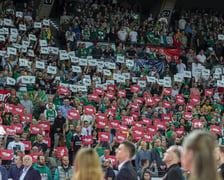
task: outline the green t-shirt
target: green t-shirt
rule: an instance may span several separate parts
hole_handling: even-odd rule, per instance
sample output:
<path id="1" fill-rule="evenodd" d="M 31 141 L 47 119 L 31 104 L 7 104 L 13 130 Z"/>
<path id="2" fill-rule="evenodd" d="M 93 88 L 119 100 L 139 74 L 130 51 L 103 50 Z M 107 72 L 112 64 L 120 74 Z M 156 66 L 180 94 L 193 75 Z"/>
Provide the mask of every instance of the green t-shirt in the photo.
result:
<path id="1" fill-rule="evenodd" d="M 99 156 L 100 157 L 104 155 L 104 151 L 105 147 L 97 147 L 96 150 Z"/>
<path id="2" fill-rule="evenodd" d="M 97 31 L 97 39 L 100 40 L 104 40 L 105 36 L 105 30 L 99 29 Z"/>

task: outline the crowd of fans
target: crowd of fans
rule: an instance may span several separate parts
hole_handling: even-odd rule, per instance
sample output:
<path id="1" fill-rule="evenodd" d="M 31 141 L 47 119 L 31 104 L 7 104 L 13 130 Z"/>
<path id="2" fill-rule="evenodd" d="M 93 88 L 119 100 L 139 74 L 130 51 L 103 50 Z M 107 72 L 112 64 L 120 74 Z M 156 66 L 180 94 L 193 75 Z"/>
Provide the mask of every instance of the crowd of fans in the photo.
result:
<path id="1" fill-rule="evenodd" d="M 162 14 L 154 18 L 151 14 L 146 19 L 142 19 L 141 14 L 115 4 L 94 1 L 70 3 L 65 5 L 63 15 L 73 16 L 71 20 L 65 18 L 60 27 L 57 37 L 64 38 L 66 46 L 63 50 L 56 46 L 56 38 L 50 27 L 50 22 L 47 18 L 41 19 L 37 16 L 33 1 L 24 4 L 20 9 L 16 9 L 12 1 L 7 0 L 0 3 L 0 42 L 1 46 L 0 57 L 1 62 L 0 81 L 0 89 L 5 92 L 11 91 L 8 98 L 2 98 L 1 111 L 2 123 L 0 145 L 2 160 L 8 171 L 9 178 L 18 177 L 18 171 L 22 166 L 22 155 L 27 154 L 33 155 L 34 167 L 40 171 L 43 178 L 52 179 L 72 178 L 73 170 L 72 166 L 73 159 L 79 149 L 85 147 L 95 148 L 105 169 L 105 178 L 114 178 L 114 171 L 117 167 L 115 152 L 120 142 L 126 139 L 134 143 L 138 151 L 132 159 L 141 179 L 148 179 L 142 174 L 146 173 L 150 176 L 162 176 L 166 170 L 166 165 L 163 161 L 163 154 L 169 146 L 176 144 L 181 150 L 181 144 L 185 136 L 194 129 L 201 128 L 215 133 L 220 144 L 224 142 L 222 137 L 224 120 L 223 95 L 224 86 L 223 73 L 223 15 L 217 12 L 186 10 L 179 15 L 173 16 L 171 24 Z M 169 62 L 161 51 L 155 52 L 146 47 L 148 45 L 182 48 L 183 50 L 177 61 L 173 59 Z M 150 68 L 146 66 L 137 66 L 135 62 L 136 57 L 150 61 L 157 59 L 165 62 L 165 69 L 159 72 L 156 65 Z M 94 42 L 95 46 L 90 52 L 85 43 L 76 43 L 80 40 Z M 99 41 L 109 43 L 105 50 L 101 49 Z M 13 155 L 10 160 L 3 155 L 12 151 Z M 37 92 L 43 92 L 43 98 L 38 98 Z M 142 48 L 142 52 L 136 53 L 137 46 Z M 111 43 L 117 43 L 114 51 Z M 17 111 L 18 107 L 22 112 Z"/>

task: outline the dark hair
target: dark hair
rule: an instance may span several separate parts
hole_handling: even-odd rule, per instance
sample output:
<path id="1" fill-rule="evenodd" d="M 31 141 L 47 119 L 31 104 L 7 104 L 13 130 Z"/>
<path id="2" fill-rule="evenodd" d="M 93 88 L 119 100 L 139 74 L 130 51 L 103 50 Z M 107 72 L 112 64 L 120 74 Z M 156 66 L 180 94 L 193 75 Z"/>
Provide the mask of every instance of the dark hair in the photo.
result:
<path id="1" fill-rule="evenodd" d="M 148 159 L 144 158 L 142 159 L 141 160 L 141 166 L 144 166 L 145 163 L 147 163 Z"/>
<path id="2" fill-rule="evenodd" d="M 40 157 L 43 156 L 45 159 L 45 156 L 44 155 L 38 155 L 37 160 L 40 160 Z"/>
<path id="3" fill-rule="evenodd" d="M 123 144 L 128 151 L 129 153 L 129 158 L 132 158 L 134 155 L 136 151 L 136 149 L 133 143 L 129 141 L 124 141 L 120 143 Z"/>

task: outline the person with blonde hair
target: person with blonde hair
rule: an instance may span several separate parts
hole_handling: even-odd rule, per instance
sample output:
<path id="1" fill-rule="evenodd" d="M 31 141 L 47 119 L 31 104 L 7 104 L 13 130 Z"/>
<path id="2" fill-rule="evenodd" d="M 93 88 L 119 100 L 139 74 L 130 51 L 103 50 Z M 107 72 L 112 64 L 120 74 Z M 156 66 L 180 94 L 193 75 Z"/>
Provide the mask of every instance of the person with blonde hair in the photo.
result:
<path id="1" fill-rule="evenodd" d="M 216 162 L 214 154 L 215 149 L 216 145 L 216 140 L 214 135 L 208 132 L 200 130 L 195 130 L 185 138 L 183 145 L 182 161 L 181 161 L 183 170 L 187 170 L 190 171 L 191 175 L 190 176 L 190 180 L 218 180 L 221 178 L 218 176 Z"/>
<path id="2" fill-rule="evenodd" d="M 74 163 L 74 168 L 75 172 L 73 177 L 72 180 L 103 180 L 103 172 L 100 163 L 99 158 L 97 152 L 93 149 L 88 148 L 84 149 L 80 149 L 77 154 Z"/>

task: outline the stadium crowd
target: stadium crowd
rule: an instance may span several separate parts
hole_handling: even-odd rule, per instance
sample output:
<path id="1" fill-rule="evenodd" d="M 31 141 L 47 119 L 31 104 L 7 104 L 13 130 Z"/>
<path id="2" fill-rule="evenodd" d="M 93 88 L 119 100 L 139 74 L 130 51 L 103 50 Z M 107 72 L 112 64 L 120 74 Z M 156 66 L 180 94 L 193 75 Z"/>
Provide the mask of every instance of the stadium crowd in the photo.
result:
<path id="1" fill-rule="evenodd" d="M 59 180 L 73 177 L 73 159 L 80 148 L 89 147 L 96 149 L 105 172 L 105 179 L 114 179 L 118 165 L 116 159 L 116 150 L 122 141 L 127 140 L 134 143 L 138 151 L 132 159 L 140 179 L 149 180 L 150 176 L 161 177 L 166 173 L 167 165 L 164 154 L 170 146 L 177 145 L 181 152 L 183 138 L 194 129 L 203 129 L 216 134 L 218 143 L 223 145 L 224 105 L 223 91 L 224 87 L 223 50 L 224 30 L 222 14 L 214 11 L 196 10 L 185 10 L 172 16 L 170 24 L 165 16 L 160 14 L 154 18 L 151 13 L 148 17 L 142 16 L 134 7 L 131 11 L 128 4 L 114 4 L 109 1 L 90 1 L 70 2 L 65 4 L 61 23 L 57 35 L 52 33 L 51 23 L 47 18 L 41 19 L 37 15 L 33 0 L 20 7 L 15 7 L 12 0 L 0 1 L 0 75 L 1 105 L 0 150 L 1 166 L 0 170 L 3 177 L 19 179 L 19 174 L 23 168 L 22 157 L 26 154 L 31 154 L 34 168 L 39 170 L 42 178 Z M 169 48 L 180 50 L 178 55 L 168 58 L 162 48 Z M 92 47 L 86 47 L 89 43 L 93 43 Z M 2 168 L 6 166 L 7 172 Z M 102 42 L 107 45 L 102 47 Z M 56 44 L 59 38 L 60 44 Z"/>

